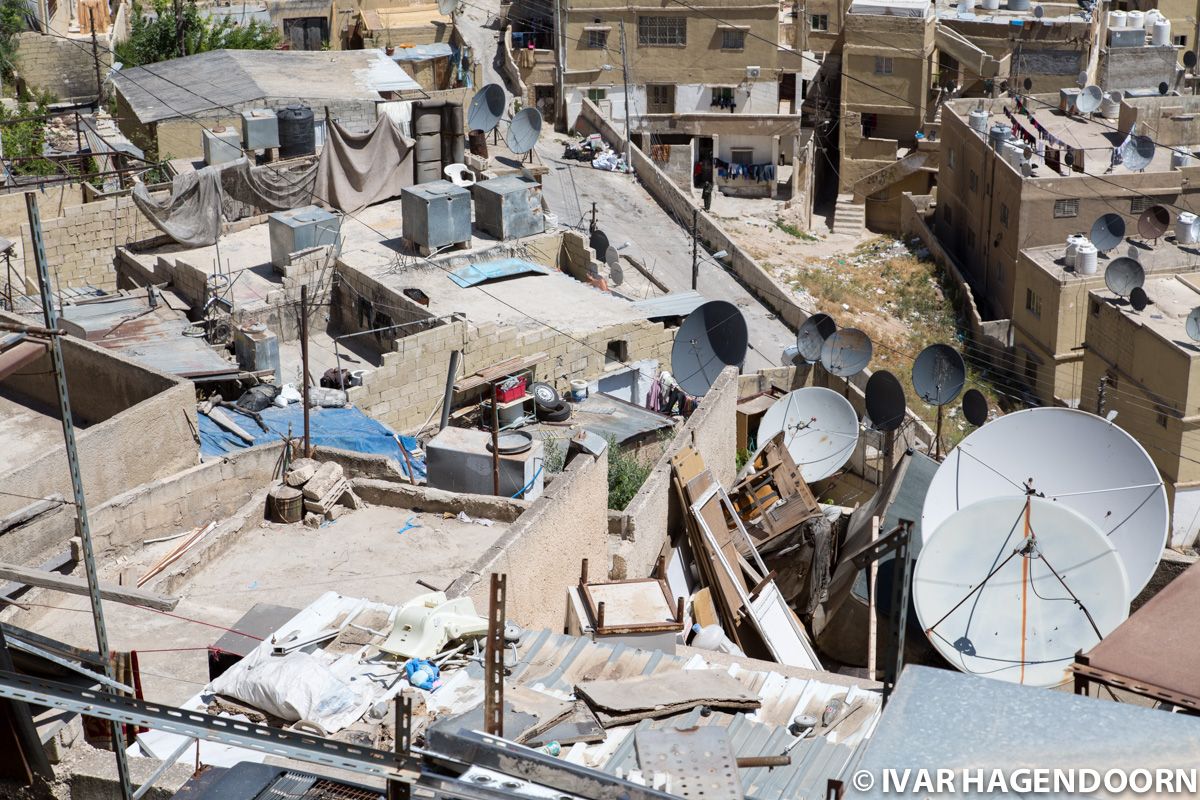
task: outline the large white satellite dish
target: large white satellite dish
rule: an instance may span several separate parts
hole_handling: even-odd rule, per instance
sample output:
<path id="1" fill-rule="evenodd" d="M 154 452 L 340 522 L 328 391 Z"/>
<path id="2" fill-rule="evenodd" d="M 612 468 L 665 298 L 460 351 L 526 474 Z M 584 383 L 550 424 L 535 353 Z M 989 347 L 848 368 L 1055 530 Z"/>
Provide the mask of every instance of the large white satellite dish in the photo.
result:
<path id="1" fill-rule="evenodd" d="M 759 425 L 758 442 L 764 445 L 780 432 L 784 432 L 784 443 L 796 464 L 800 467 L 803 479 L 810 483 L 830 476 L 846 463 L 854 451 L 859 433 L 859 421 L 853 406 L 840 393 L 821 387 L 806 387 L 791 392 L 778 400 L 765 413 Z"/>
<path id="2" fill-rule="evenodd" d="M 1028 491 L 1070 507 L 1092 521 L 1111 541 L 1124 563 L 1132 598 L 1145 587 L 1156 568 L 1168 537 L 1169 515 L 1164 484 L 1150 456 L 1128 433 L 1105 419 L 1080 410 L 1060 408 L 1037 408 L 1006 414 L 973 432 L 948 454 L 931 481 L 923 506 L 922 529 L 927 542 L 950 515 L 982 499 L 1011 495 L 1024 496 Z"/>
<path id="3" fill-rule="evenodd" d="M 1129 585 L 1124 566 L 1110 539 L 1089 519 L 1063 504 L 1045 498 L 1013 496 L 988 498 L 949 515 L 923 545 L 913 578 L 914 605 L 922 626 L 934 647 L 955 667 L 966 673 L 1035 686 L 1055 686 L 1071 678 L 1075 652 L 1088 650 L 1128 618 Z"/>

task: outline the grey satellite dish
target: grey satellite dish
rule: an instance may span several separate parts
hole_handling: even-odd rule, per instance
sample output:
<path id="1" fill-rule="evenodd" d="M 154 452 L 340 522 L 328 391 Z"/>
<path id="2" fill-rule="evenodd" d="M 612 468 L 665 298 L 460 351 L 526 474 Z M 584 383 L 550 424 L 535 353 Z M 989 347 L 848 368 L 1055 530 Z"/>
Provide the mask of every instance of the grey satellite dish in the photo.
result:
<path id="1" fill-rule="evenodd" d="M 521 110 L 512 118 L 506 140 L 510 150 L 515 154 L 524 154 L 531 151 L 539 138 L 542 125 L 542 115 L 536 108 L 529 107 Z"/>
<path id="2" fill-rule="evenodd" d="M 597 228 L 590 233 L 589 245 L 596 254 L 601 257 L 605 257 L 610 246 L 609 240 L 606 234 L 601 230 Z"/>
<path id="3" fill-rule="evenodd" d="M 1197 56 L 1195 51 L 1186 51 L 1183 56 L 1183 63 L 1186 68 L 1192 68 L 1196 66 L 1197 62 Z"/>
<path id="4" fill-rule="evenodd" d="M 458 0 L 438 0 L 438 11 L 444 16 L 451 16 L 456 9 Z"/>
<path id="5" fill-rule="evenodd" d="M 914 361 L 912 371 L 912 381 L 918 396 L 927 403 L 940 407 L 951 402 L 962 392 L 966 373 L 964 360 L 957 350 L 945 344 L 933 344 L 922 350 Z"/>
<path id="6" fill-rule="evenodd" d="M 675 337 L 671 357 L 672 375 L 683 390 L 693 396 L 704 396 L 725 366 L 740 366 L 745 358 L 748 347 L 748 330 L 745 319 L 736 306 L 726 301 L 709 301 L 700 306 L 685 318 Z"/>
<path id="7" fill-rule="evenodd" d="M 1121 215 L 1114 213 L 1107 213 L 1096 219 L 1091 228 L 1089 235 L 1089 239 L 1099 252 L 1106 252 L 1118 245 L 1125 235 L 1125 222 Z"/>
<path id="8" fill-rule="evenodd" d="M 806 363 L 800 354 L 798 346 L 793 344 L 784 348 L 780 362 L 782 367 L 802 366 Z"/>
<path id="9" fill-rule="evenodd" d="M 1193 341 L 1200 342 L 1200 307 L 1196 307 L 1190 312 L 1186 320 L 1185 329 L 1188 335 Z"/>
<path id="10" fill-rule="evenodd" d="M 821 363 L 828 372 L 839 377 L 849 377 L 860 372 L 869 365 L 873 351 L 872 342 L 867 334 L 857 329 L 846 328 L 834 332 L 823 344 L 820 359 Z"/>
<path id="11" fill-rule="evenodd" d="M 1098 86 L 1094 85 L 1090 85 L 1085 87 L 1080 95 L 1076 98 L 1075 107 L 1078 112 L 1082 114 L 1089 114 L 1098 109 L 1104 98 L 1104 91 Z"/>
<path id="12" fill-rule="evenodd" d="M 1121 297 L 1129 297 L 1133 289 L 1141 287 L 1145 279 L 1145 271 L 1138 261 L 1126 257 L 1122 257 L 1113 260 L 1108 266 L 1104 275 L 1105 283 L 1109 290 Z"/>
<path id="13" fill-rule="evenodd" d="M 780 433 L 784 433 L 784 444 L 800 469 L 802 478 L 809 483 L 821 480 L 837 472 L 849 459 L 855 450 L 859 433 L 859 418 L 850 402 L 833 390 L 821 387 L 805 387 L 789 393 L 777 401 L 765 412 L 759 425 L 757 439 L 760 445 L 764 445 Z"/>
<path id="14" fill-rule="evenodd" d="M 986 397 L 978 389 L 969 389 L 963 396 L 961 405 L 964 415 L 969 423 L 976 427 L 982 426 L 987 421 L 988 405 Z"/>
<path id="15" fill-rule="evenodd" d="M 819 361 L 824 343 L 837 329 L 836 323 L 829 315 L 822 313 L 814 313 L 800 327 L 797 334 L 797 345 L 800 355 L 807 363 L 812 364 Z"/>
<path id="16" fill-rule="evenodd" d="M 1081 88 L 1081 89 L 1087 85 L 1088 79 L 1088 73 L 1085 71 L 1081 71 L 1078 75 L 1076 81 L 1077 86 Z"/>
<path id="17" fill-rule="evenodd" d="M 1155 151 L 1155 143 L 1149 137 L 1138 135 L 1129 138 L 1120 148 L 1120 152 L 1122 159 L 1122 164 L 1131 171 L 1142 171 L 1152 162 Z"/>
<path id="18" fill-rule="evenodd" d="M 1140 262 L 1140 258 L 1141 252 L 1136 245 L 1130 245 L 1127 251 L 1127 257 L 1136 260 Z"/>
<path id="19" fill-rule="evenodd" d="M 1150 301 L 1148 296 L 1145 291 L 1140 285 L 1132 289 L 1129 297 L 1130 303 L 1134 310 L 1140 312 L 1144 310 L 1149 305 Z"/>
<path id="20" fill-rule="evenodd" d="M 472 99 L 468 109 L 468 129 L 489 132 L 495 128 L 504 112 L 506 103 L 505 90 L 498 84 L 493 83 L 486 85 L 476 93 Z"/>
<path id="21" fill-rule="evenodd" d="M 616 248 L 609 246 L 605 252 L 605 261 L 609 269 L 610 280 L 614 286 L 620 286 L 623 282 L 624 275 L 623 268 L 620 263 L 619 254 Z"/>
<path id="22" fill-rule="evenodd" d="M 1159 94 L 1165 96 L 1168 92 L 1170 88 L 1168 82 L 1161 82 L 1158 86 L 1158 90 Z"/>
<path id="23" fill-rule="evenodd" d="M 883 369 L 872 374 L 865 387 L 865 408 L 874 428 L 879 431 L 888 432 L 896 430 L 904 420 L 906 409 L 906 401 L 903 386 L 893 374 Z"/>
<path id="24" fill-rule="evenodd" d="M 1144 239 L 1158 239 L 1169 229 L 1171 222 L 1171 215 L 1169 210 L 1161 204 L 1156 204 L 1146 209 L 1139 217 L 1137 225 L 1139 235 Z"/>
<path id="25" fill-rule="evenodd" d="M 913 576 L 913 603 L 922 627 L 932 644 L 947 661 L 961 671 L 1011 683 L 1049 687 L 1071 680 L 1075 653 L 1087 651 L 1127 619 L 1130 578 L 1113 541 L 1096 522 L 1068 505 L 1041 497 L 1007 496 L 988 497 L 951 513 L 933 530 L 922 524 L 924 540 Z"/>
<path id="26" fill-rule="evenodd" d="M 926 548 L 941 524 L 957 511 L 988 497 L 1015 496 L 1023 499 L 1030 493 L 1078 511 L 1097 525 L 1118 550 L 1128 573 L 1130 594 L 1125 603 L 1142 590 L 1153 575 L 1166 544 L 1170 519 L 1165 488 L 1154 461 L 1133 437 L 1108 420 L 1082 410 L 1061 408 L 1035 408 L 1002 415 L 974 431 L 949 452 L 928 486 L 922 513 L 922 532 Z"/>

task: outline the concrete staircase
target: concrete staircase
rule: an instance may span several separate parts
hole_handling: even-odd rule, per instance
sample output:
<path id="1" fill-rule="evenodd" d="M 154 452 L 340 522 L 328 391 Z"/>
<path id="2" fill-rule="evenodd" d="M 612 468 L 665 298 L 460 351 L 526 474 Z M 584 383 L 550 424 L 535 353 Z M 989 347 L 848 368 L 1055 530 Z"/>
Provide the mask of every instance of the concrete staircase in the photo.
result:
<path id="1" fill-rule="evenodd" d="M 865 204 L 855 203 L 852 195 L 844 194 L 838 196 L 835 207 L 832 233 L 854 236 L 861 236 L 865 228 Z"/>

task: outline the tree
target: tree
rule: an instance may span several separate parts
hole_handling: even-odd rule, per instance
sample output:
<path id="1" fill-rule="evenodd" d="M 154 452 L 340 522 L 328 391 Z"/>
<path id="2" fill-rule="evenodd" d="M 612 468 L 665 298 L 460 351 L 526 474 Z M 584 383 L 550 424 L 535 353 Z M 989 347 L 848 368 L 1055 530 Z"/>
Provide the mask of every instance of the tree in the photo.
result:
<path id="1" fill-rule="evenodd" d="M 17 48 L 17 34 L 30 29 L 29 24 L 29 10 L 24 0 L 0 0 L 0 74 L 5 79 L 11 79 L 15 71 L 15 56 Z"/>
<path id="2" fill-rule="evenodd" d="M 231 17 L 209 17 L 202 14 L 193 0 L 181 2 L 182 14 L 180 19 L 185 53 L 189 55 L 220 49 L 253 49 L 264 50 L 277 48 L 282 40 L 278 31 L 268 24 L 253 20 L 242 25 Z M 116 46 L 116 58 L 127 68 L 175 58 L 179 55 L 175 7 L 167 0 L 153 0 L 153 13 L 147 13 L 139 1 L 134 0 L 131 10 L 131 30 L 129 38 Z"/>

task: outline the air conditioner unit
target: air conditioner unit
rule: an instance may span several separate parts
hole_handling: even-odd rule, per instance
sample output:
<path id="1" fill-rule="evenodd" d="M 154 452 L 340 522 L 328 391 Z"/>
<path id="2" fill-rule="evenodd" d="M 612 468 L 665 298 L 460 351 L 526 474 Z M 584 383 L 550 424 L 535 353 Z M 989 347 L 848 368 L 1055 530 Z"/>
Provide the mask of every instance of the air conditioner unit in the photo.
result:
<path id="1" fill-rule="evenodd" d="M 754 80 L 759 78 L 761 73 L 761 66 L 746 66 L 746 75 L 747 79 Z"/>

